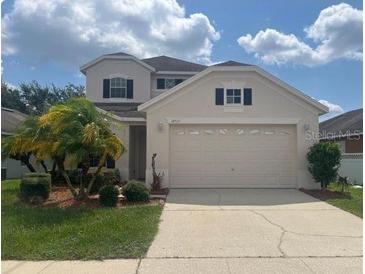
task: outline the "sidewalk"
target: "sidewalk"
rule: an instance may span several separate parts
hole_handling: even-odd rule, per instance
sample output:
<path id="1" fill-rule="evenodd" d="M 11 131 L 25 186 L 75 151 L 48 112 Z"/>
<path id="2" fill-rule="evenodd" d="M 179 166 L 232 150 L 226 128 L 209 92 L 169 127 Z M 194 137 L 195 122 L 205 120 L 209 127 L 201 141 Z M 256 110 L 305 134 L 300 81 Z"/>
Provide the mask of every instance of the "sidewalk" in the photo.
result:
<path id="1" fill-rule="evenodd" d="M 352 257 L 350 258 L 145 258 L 141 260 L 137 259 L 122 259 L 99 261 L 42 261 L 38 262 L 20 261 L 2 261 L 2 273 L 7 274 L 34 274 L 38 273 L 63 274 L 101 274 L 105 273 L 112 274 L 116 273 L 121 274 L 157 274 L 161 273 L 165 274 L 174 273 L 188 274 L 203 273 L 220 273 L 224 274 L 241 273 L 279 273 L 306 273 L 310 274 L 317 273 L 326 273 L 330 274 L 341 273 L 352 273 L 350 274 L 362 273 L 362 257 Z"/>
<path id="2" fill-rule="evenodd" d="M 80 274 L 108 273 L 109 274 L 127 274 L 136 273 L 140 259 L 118 259 L 116 260 L 94 261 L 2 261 L 1 265 L 3 274 L 24 274 L 49 273 L 60 274 L 64 273 L 71 274 L 75 273 Z"/>

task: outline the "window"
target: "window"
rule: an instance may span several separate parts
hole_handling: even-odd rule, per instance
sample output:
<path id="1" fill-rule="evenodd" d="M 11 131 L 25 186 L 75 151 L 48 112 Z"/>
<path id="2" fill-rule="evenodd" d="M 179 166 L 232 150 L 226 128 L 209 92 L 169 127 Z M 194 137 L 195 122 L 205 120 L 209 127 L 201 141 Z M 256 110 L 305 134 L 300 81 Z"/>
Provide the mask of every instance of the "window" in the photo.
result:
<path id="1" fill-rule="evenodd" d="M 226 104 L 241 104 L 241 90 L 239 89 L 227 89 L 226 92 Z"/>
<path id="2" fill-rule="evenodd" d="M 184 81 L 184 79 L 180 79 L 166 78 L 158 78 L 157 81 L 157 89 L 170 89 Z"/>
<path id="3" fill-rule="evenodd" d="M 252 89 L 250 88 L 245 88 L 244 91 L 244 105 L 252 105 Z"/>
<path id="4" fill-rule="evenodd" d="M 157 79 L 157 89 L 165 89 L 165 80 L 164 78 L 161 78 Z"/>
<path id="5" fill-rule="evenodd" d="M 110 97 L 113 98 L 126 98 L 127 82 L 127 80 L 123 78 L 117 77 L 115 78 L 111 78 L 110 83 Z"/>
<path id="6" fill-rule="evenodd" d="M 90 154 L 89 156 L 90 162 L 90 167 L 97 167 L 99 164 L 100 157 L 98 157 L 98 156 L 94 154 Z"/>
<path id="7" fill-rule="evenodd" d="M 168 89 L 169 89 L 175 86 L 175 79 L 165 79 L 165 88 Z"/>
<path id="8" fill-rule="evenodd" d="M 112 157 L 108 156 L 106 160 L 106 168 L 113 169 L 115 168 L 115 161 Z"/>

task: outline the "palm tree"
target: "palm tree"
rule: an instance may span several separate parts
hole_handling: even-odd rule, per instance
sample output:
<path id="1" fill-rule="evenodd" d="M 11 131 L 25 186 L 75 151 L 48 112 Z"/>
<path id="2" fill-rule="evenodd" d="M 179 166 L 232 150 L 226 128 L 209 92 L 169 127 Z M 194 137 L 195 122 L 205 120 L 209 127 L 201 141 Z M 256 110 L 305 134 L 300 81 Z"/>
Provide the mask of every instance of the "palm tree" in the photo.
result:
<path id="1" fill-rule="evenodd" d="M 28 117 L 24 122 L 13 135 L 5 138 L 2 143 L 2 156 L 5 158 L 10 158 L 21 161 L 26 165 L 30 172 L 37 172 L 33 166 L 30 161 L 30 157 L 37 152 L 37 145 L 35 141 L 36 136 L 38 133 L 38 121 L 37 117 Z M 41 163 L 47 173 L 47 168 L 43 160 L 37 161 Z"/>
<path id="2" fill-rule="evenodd" d="M 48 132 L 52 135 L 52 149 L 46 149 L 52 158 L 56 160 L 57 166 L 70 188 L 75 197 L 82 199 L 86 197 L 90 192 L 92 186 L 105 163 L 107 157 L 118 159 L 124 151 L 124 147 L 122 142 L 117 136 L 113 134 L 110 128 L 110 122 L 105 115 L 99 112 L 91 102 L 83 98 L 71 99 L 65 103 L 54 106 L 45 114 L 39 118 L 39 124 L 42 129 Z M 79 192 L 73 189 L 68 176 L 63 165 L 67 157 L 69 162 L 81 167 L 82 173 Z M 90 165 L 90 154 L 101 155 L 100 165 L 98 167 L 85 191 L 84 178 L 88 172 Z M 48 146 L 44 143 L 44 148 Z"/>

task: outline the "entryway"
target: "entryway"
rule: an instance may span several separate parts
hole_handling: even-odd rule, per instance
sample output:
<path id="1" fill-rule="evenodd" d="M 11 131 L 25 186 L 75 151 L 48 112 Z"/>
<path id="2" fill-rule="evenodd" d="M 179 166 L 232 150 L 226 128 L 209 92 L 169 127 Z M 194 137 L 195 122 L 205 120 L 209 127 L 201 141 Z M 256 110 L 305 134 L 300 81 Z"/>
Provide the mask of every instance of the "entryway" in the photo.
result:
<path id="1" fill-rule="evenodd" d="M 130 179 L 145 180 L 146 160 L 146 126 L 142 125 L 130 125 L 129 148 L 129 165 L 130 163 L 129 171 L 129 175 Z"/>

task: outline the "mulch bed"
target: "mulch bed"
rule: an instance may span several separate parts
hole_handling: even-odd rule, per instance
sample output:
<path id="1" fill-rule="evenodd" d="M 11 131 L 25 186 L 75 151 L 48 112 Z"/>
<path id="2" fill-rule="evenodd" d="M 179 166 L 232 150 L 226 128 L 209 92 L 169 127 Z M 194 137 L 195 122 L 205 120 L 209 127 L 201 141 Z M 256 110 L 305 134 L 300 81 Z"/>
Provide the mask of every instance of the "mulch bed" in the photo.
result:
<path id="1" fill-rule="evenodd" d="M 79 201 L 74 199 L 70 191 L 67 187 L 53 187 L 49 199 L 42 205 L 45 207 L 50 207 L 67 208 L 73 206 L 79 207 L 84 206 L 91 208 L 100 208 L 99 200 L 98 199 L 98 195 L 94 195 L 90 196 L 87 200 L 83 201 Z M 117 205 L 117 208 L 122 208 L 127 206 L 142 205 L 148 205 L 152 206 L 157 205 L 163 206 L 165 201 L 162 199 L 152 199 L 148 202 L 129 202 L 124 199 L 120 199 Z"/>
<path id="2" fill-rule="evenodd" d="M 299 190 L 320 200 L 321 200 L 325 201 L 329 199 L 347 199 L 351 198 L 350 194 L 345 192 L 334 191 L 326 189 L 314 190 L 316 189 L 304 189 L 302 188 Z"/>
<path id="3" fill-rule="evenodd" d="M 165 189 L 156 190 L 152 190 L 151 193 L 153 195 L 168 195 L 169 193 L 169 189 L 167 188 L 163 188 Z"/>

